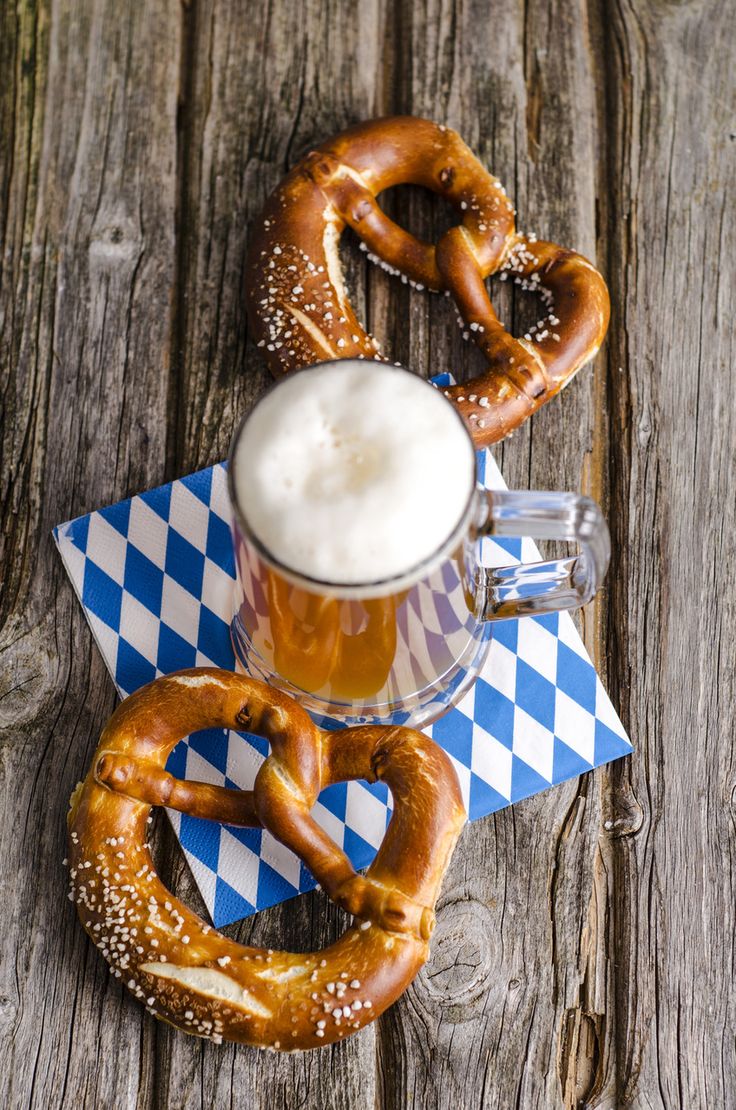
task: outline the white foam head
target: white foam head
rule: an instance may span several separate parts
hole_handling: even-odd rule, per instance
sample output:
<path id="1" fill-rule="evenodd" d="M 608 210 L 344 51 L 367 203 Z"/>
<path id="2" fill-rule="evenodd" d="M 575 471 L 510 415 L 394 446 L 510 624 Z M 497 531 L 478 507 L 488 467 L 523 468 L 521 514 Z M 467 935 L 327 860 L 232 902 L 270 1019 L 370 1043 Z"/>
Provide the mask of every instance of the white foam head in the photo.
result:
<path id="1" fill-rule="evenodd" d="M 439 391 L 411 373 L 377 362 L 347 360 L 314 367 L 287 377 L 255 406 L 241 430 L 231 461 L 234 497 L 249 529 L 277 562 L 297 573 L 323 582 L 349 586 L 398 578 L 429 559 L 453 536 L 467 508 L 474 482 L 475 458 L 471 440 L 455 409 Z"/>

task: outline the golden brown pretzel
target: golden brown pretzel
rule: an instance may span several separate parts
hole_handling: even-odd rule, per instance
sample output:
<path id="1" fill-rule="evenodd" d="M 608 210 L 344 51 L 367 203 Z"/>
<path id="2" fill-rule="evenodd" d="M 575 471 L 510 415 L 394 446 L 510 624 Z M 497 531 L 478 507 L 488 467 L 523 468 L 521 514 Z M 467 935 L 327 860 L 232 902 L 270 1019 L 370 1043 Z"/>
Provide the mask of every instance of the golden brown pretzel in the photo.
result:
<path id="1" fill-rule="evenodd" d="M 218 669 L 195 669 L 156 680 L 120 704 L 104 731 L 87 777 L 73 793 L 68 821 L 71 894 L 81 921 L 114 972 L 153 1014 L 188 1032 L 218 1041 L 226 1039 L 282 1050 L 317 1047 L 341 1039 L 373 1020 L 403 992 L 426 960 L 438 890 L 465 817 L 457 777 L 447 756 L 425 735 L 404 727 L 361 727 L 329 733 L 318 729 L 304 710 L 286 696 L 254 680 Z M 245 947 L 218 933 L 174 897 L 156 876 L 146 840 L 151 805 L 164 805 L 200 817 L 241 825 L 262 825 L 300 855 L 330 897 L 358 919 L 335 944 L 319 952 L 299 954 Z M 393 795 L 394 813 L 377 856 L 364 877 L 356 874 L 348 858 L 316 824 L 309 813 L 323 786 L 355 778 L 386 781 Z M 210 726 L 254 731 L 270 740 L 271 753 L 260 769 L 252 793 L 175 779 L 163 769 L 168 755 L 182 736 Z"/>
<path id="2" fill-rule="evenodd" d="M 338 357 L 379 358 L 378 345 L 359 324 L 344 289 L 338 252 L 339 237 L 346 224 L 352 227 L 376 261 L 420 287 L 451 292 L 468 330 L 486 357 L 488 367 L 484 375 L 447 391 L 465 417 L 478 447 L 500 440 L 560 390 L 597 351 L 607 331 L 610 305 L 607 288 L 600 274 L 585 258 L 560 246 L 515 233 L 513 207 L 499 181 L 490 175 L 454 131 L 421 118 L 395 117 L 362 123 L 332 138 L 302 159 L 271 195 L 253 231 L 248 257 L 246 283 L 248 313 L 254 336 L 274 374 Z M 420 184 L 447 198 L 459 212 L 463 222 L 447 231 L 436 246 L 418 240 L 384 214 L 374 198 L 383 190 L 402 183 Z M 548 313 L 523 338 L 513 338 L 497 319 L 483 280 L 498 271 L 541 295 Z"/>

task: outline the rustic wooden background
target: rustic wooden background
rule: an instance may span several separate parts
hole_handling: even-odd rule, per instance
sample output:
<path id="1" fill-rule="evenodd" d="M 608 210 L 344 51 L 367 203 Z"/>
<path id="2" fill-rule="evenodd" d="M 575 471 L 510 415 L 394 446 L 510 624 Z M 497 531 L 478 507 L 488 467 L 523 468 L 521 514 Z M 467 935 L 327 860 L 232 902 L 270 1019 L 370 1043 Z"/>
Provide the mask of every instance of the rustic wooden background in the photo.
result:
<path id="1" fill-rule="evenodd" d="M 0 832 L 0 1101 L 4 1107 L 194 1107 L 693 1108 L 736 1107 L 736 787 L 734 653 L 736 634 L 736 446 L 734 330 L 734 11 L 727 2 L 401 0 L 241 2 L 234 0 L 0 0 L 0 365 L 2 369 L 0 767 L 3 808 Z M 249 222 L 284 171 L 311 144 L 354 120 L 392 112 L 422 113 L 455 127 L 510 188 L 522 226 L 596 257 L 611 286 L 613 309 L 609 342 L 593 366 L 498 451 L 510 485 L 584 489 L 600 499 L 611 521 L 614 554 L 606 592 L 584 616 L 584 633 L 637 746 L 637 755 L 469 827 L 445 883 L 431 962 L 401 1002 L 360 1036 L 326 1050 L 292 1057 L 196 1042 L 150 1020 L 111 977 L 79 927 L 63 888 L 64 816 L 70 791 L 85 768 L 116 696 L 50 539 L 52 525 L 222 458 L 237 416 L 266 385 L 266 374 L 247 336 L 241 277 Z M 477 353 L 462 343 L 450 305 L 393 282 L 346 242 L 343 255 L 362 316 L 396 358 L 426 374 L 448 368 L 463 376 L 479 366 Z M 241 939 L 297 946 L 320 945 L 342 929 L 341 915 L 316 894 L 256 916 L 234 931 Z M 409 189 L 385 198 L 400 221 L 432 238 L 448 217 L 437 203 Z M 162 873 L 197 905 L 189 875 L 163 826 L 159 846 Z M 496 285 L 502 317 L 522 323 L 534 309 Z"/>

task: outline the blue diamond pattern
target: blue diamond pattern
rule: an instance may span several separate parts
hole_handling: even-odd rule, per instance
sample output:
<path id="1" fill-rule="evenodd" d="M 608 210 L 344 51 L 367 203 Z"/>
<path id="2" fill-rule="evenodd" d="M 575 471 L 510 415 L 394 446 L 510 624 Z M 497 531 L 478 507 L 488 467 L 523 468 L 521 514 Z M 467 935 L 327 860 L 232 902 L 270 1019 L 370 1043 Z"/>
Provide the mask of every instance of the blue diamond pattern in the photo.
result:
<path id="1" fill-rule="evenodd" d="M 191 543 L 172 528 L 169 533 L 167 545 L 165 570 L 168 575 L 195 597 L 201 597 L 204 571 L 204 555 L 194 547 Z"/>
<path id="2" fill-rule="evenodd" d="M 513 749 L 514 726 L 514 703 L 501 692 L 484 679 L 480 678 L 476 681 L 475 690 L 475 720 L 487 722 L 486 729 L 500 742 L 511 750 Z"/>
<path id="3" fill-rule="evenodd" d="M 263 830 L 260 828 L 255 828 L 232 826 L 227 826 L 229 833 L 236 839 L 253 853 L 260 856 L 262 845 Z"/>
<path id="4" fill-rule="evenodd" d="M 160 671 L 165 674 L 178 670 L 195 666 L 196 658 L 196 648 L 163 622 L 162 621 L 160 627 L 157 665 Z"/>
<path id="5" fill-rule="evenodd" d="M 550 731 L 554 731 L 555 723 L 555 686 L 542 675 L 523 660 L 518 658 L 516 676 L 516 704 L 533 718 Z"/>
<path id="6" fill-rule="evenodd" d="M 300 890 L 282 876 L 261 857 L 258 879 L 258 891 L 257 895 L 258 905 L 273 905 L 295 896 Z"/>
<path id="7" fill-rule="evenodd" d="M 230 528 L 228 524 L 212 512 L 209 516 L 206 549 L 206 555 L 222 569 L 228 573 L 231 577 L 235 577 L 233 550 L 230 540 Z"/>
<path id="8" fill-rule="evenodd" d="M 522 540 L 511 537 L 503 537 L 493 536 L 493 542 L 510 556 L 512 563 L 520 562 L 522 557 Z"/>
<path id="9" fill-rule="evenodd" d="M 219 925 L 239 920 L 252 914 L 256 911 L 256 907 L 241 895 L 218 875 L 216 882 L 215 906 L 218 910 L 218 915 L 221 919 Z"/>
<path id="10" fill-rule="evenodd" d="M 473 723 L 472 719 L 455 707 L 433 725 L 433 738 L 448 752 L 462 764 L 469 767 L 472 757 L 473 735 Z"/>
<path id="11" fill-rule="evenodd" d="M 127 695 L 156 678 L 156 669 L 152 663 L 141 654 L 120 635 L 118 646 L 115 677 L 117 683 Z"/>
<path id="12" fill-rule="evenodd" d="M 75 548 L 84 553 L 87 549 L 89 527 L 91 516 L 88 515 L 77 519 L 64 526 L 66 530 L 66 538 Z M 55 537 L 59 543 L 59 530 L 55 529 Z"/>
<path id="13" fill-rule="evenodd" d="M 166 768 L 169 773 L 179 778 L 186 778 L 186 768 L 188 749 L 188 744 L 186 739 L 182 739 L 176 746 L 171 753 L 166 764 Z"/>
<path id="14" fill-rule="evenodd" d="M 157 617 L 161 615 L 161 607 L 164 576 L 164 572 L 147 558 L 144 554 L 131 544 L 128 544 L 126 554 L 124 584 L 126 590 L 139 601 Z"/>
<path id="15" fill-rule="evenodd" d="M 210 822 L 181 813 L 179 836 L 184 847 L 198 858 L 202 863 L 213 871 L 217 871 L 219 858 L 220 838 L 212 838 L 210 834 Z"/>
<path id="16" fill-rule="evenodd" d="M 598 681 L 595 669 L 589 660 L 582 658 L 565 644 L 560 642 L 558 646 L 557 675 L 557 686 L 591 713 L 595 714 L 596 690 Z"/>
<path id="17" fill-rule="evenodd" d="M 120 627 L 120 623 L 122 596 L 122 588 L 104 571 L 88 559 L 85 566 L 82 602 L 84 607 L 113 629 L 117 631 Z"/>
<path id="18" fill-rule="evenodd" d="M 337 783 L 327 787 L 320 793 L 319 802 L 324 806 L 335 816 L 340 820 L 344 822 L 346 817 L 347 799 L 347 783 Z"/>
<path id="19" fill-rule="evenodd" d="M 182 484 L 200 500 L 205 506 L 209 508 L 211 503 L 212 489 L 212 469 L 200 471 L 181 479 Z"/>
<path id="20" fill-rule="evenodd" d="M 508 806 L 508 800 L 483 779 L 471 772 L 470 787 L 470 801 L 468 813 L 471 821 Z"/>
<path id="21" fill-rule="evenodd" d="M 631 745 L 627 738 L 614 732 L 600 720 L 596 719 L 595 726 L 595 744 L 594 765 L 598 766 L 604 763 L 631 753 Z"/>
<path id="22" fill-rule="evenodd" d="M 199 754 L 224 775 L 227 770 L 228 753 L 229 749 L 228 732 L 222 729 L 208 729 L 192 734 L 189 738 L 189 745 L 191 749 Z"/>
<path id="23" fill-rule="evenodd" d="M 200 609 L 199 626 L 197 637 L 197 646 L 200 651 L 209 658 L 216 659 L 227 657 L 231 650 L 230 626 L 203 604 Z"/>
<path id="24" fill-rule="evenodd" d="M 110 574 L 91 557 L 89 539 L 91 514 L 55 528 L 56 541 L 120 692 L 125 696 L 160 674 L 195 665 L 198 653 L 225 668 L 235 669 L 227 617 L 233 585 L 233 560 L 224 465 L 220 464 L 180 481 L 208 509 L 206 531 L 193 546 L 190 521 L 172 519 L 172 483 L 139 496 L 165 525 L 165 570 L 158 568 L 146 557 L 147 538 L 131 534 L 131 499 L 100 511 L 108 529 L 96 529 L 110 547 L 100 558 Z M 468 697 L 428 730 L 458 764 L 470 817 L 476 819 L 556 783 L 583 773 L 591 767 L 574 749 L 594 751 L 594 767 L 629 753 L 632 749 L 581 643 L 573 650 L 576 634 L 568 614 L 532 618 L 558 639 L 556 683 L 548 681 L 548 661 L 520 660 L 517 654 L 519 621 L 502 621 L 491 625 L 492 645 L 485 670 Z M 203 888 L 216 927 L 225 925 L 314 886 L 314 880 L 302 863 L 278 869 L 283 855 L 263 858 L 263 831 L 228 827 L 228 851 L 220 853 L 222 826 L 181 815 L 178 819 L 179 836 L 197 880 Z M 226 768 L 257 766 L 268 753 L 268 742 L 252 734 L 210 730 L 182 741 L 171 754 L 166 767 L 177 777 L 186 777 L 189 751 L 211 764 L 215 777 L 234 788 Z M 321 808 L 341 830 L 345 849 L 356 868 L 368 866 L 376 849 L 350 823 L 347 784 L 335 784 L 320 794 Z M 390 814 L 390 793 L 383 782 L 367 787 L 378 804 L 371 818 L 374 839 L 381 836 Z M 504 488 L 490 452 L 478 453 L 478 475 L 490 488 Z M 151 614 L 146 637 L 134 607 L 122 605 L 123 588 Z M 563 691 L 579 710 L 555 717 L 555 689 Z M 191 599 L 186 612 L 161 615 L 163 594 L 175 605 L 179 596 Z M 513 561 L 521 557 L 521 540 L 504 538 L 498 545 Z M 535 765 L 552 767 L 549 781 L 518 755 L 524 751 L 536 752 Z M 524 715 L 515 713 L 517 705 L 534 720 L 535 735 L 525 746 Z M 538 748 L 547 744 L 547 764 Z M 186 591 L 177 593 L 167 577 Z M 111 573 L 125 580 L 122 588 Z M 482 778 L 484 769 L 495 785 Z M 590 736 L 577 735 L 589 726 Z"/>
<path id="25" fill-rule="evenodd" d="M 560 613 L 553 613 L 531 618 L 533 620 L 544 628 L 553 635 L 557 637 L 559 634 L 559 629 Z"/>
<path id="26" fill-rule="evenodd" d="M 516 802 L 545 789 L 551 784 L 532 767 L 514 754 L 512 758 L 511 801 Z"/>
<path id="27" fill-rule="evenodd" d="M 491 634 L 493 639 L 507 648 L 515 654 L 518 646 L 518 622 L 513 620 L 495 621 L 491 627 Z"/>
<path id="28" fill-rule="evenodd" d="M 376 852 L 375 848 L 346 824 L 343 846 L 346 853 L 350 858 L 357 870 L 368 866 L 375 856 Z"/>
<path id="29" fill-rule="evenodd" d="M 100 516 L 104 519 L 124 537 L 127 538 L 128 534 L 130 514 L 130 499 L 100 510 Z"/>
<path id="30" fill-rule="evenodd" d="M 592 765 L 585 760 L 582 756 L 555 736 L 554 740 L 553 773 L 552 781 L 556 784 L 571 778 L 576 777 L 590 770 Z"/>
<path id="31" fill-rule="evenodd" d="M 140 495 L 142 501 L 167 523 L 169 521 L 171 501 L 172 483 L 144 493 Z"/>

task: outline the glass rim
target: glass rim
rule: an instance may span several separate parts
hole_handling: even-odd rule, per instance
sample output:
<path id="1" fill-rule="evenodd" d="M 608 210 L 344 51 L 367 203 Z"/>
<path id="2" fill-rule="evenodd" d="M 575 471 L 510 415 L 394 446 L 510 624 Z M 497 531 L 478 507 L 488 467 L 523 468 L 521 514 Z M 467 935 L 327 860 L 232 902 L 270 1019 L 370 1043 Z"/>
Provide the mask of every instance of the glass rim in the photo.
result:
<path id="1" fill-rule="evenodd" d="M 265 563 L 292 583 L 312 593 L 347 599 L 366 599 L 391 595 L 414 585 L 430 574 L 447 559 L 467 534 L 472 519 L 477 489 L 476 453 L 470 433 L 459 411 L 434 383 L 395 363 L 384 363 L 377 360 L 365 360 L 407 374 L 436 391 L 458 420 L 466 435 L 471 449 L 471 470 L 468 495 L 459 519 L 445 540 L 426 557 L 399 574 L 364 582 L 334 582 L 312 576 L 286 564 L 272 553 L 250 525 L 236 494 L 233 464 L 240 438 L 247 423 L 261 402 L 295 374 L 306 372 L 323 366 L 364 360 L 347 358 L 324 360 L 295 370 L 273 382 L 240 419 L 233 434 L 227 460 L 227 482 L 229 499 L 234 518 L 243 533 Z"/>

